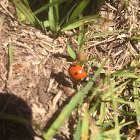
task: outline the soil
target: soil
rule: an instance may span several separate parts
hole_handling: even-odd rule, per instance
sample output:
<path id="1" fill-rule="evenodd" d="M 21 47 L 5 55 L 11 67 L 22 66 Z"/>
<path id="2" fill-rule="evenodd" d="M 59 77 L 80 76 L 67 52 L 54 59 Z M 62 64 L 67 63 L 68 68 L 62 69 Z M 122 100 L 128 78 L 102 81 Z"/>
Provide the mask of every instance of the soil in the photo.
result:
<path id="1" fill-rule="evenodd" d="M 70 78 L 68 74 L 68 69 L 71 63 L 72 63 L 66 51 L 66 45 L 68 37 L 69 37 L 67 33 L 60 34 L 59 36 L 55 37 L 43 34 L 41 31 L 18 22 L 14 7 L 9 1 L 4 0 L 0 2 L 0 50 L 0 101 L 3 100 L 2 104 L 0 103 L 1 110 L 5 113 L 8 113 L 23 117 L 29 120 L 32 120 L 42 128 L 47 129 L 59 114 L 64 106 L 69 102 L 70 98 L 74 95 L 75 91 L 73 87 L 76 85 Z M 121 7 L 114 2 L 106 1 L 100 12 L 103 17 L 107 17 L 109 20 L 104 23 L 101 21 L 97 21 L 107 25 L 103 27 L 96 25 L 92 25 L 92 31 L 87 33 L 86 36 L 89 37 L 94 33 L 111 30 L 120 29 L 129 30 L 129 33 L 119 33 L 115 34 L 101 35 L 93 39 L 87 41 L 84 46 L 84 52 L 87 56 L 88 60 L 91 56 L 98 57 L 98 62 L 101 63 L 106 56 L 110 56 L 105 66 L 105 68 L 113 72 L 114 71 L 126 67 L 131 61 L 131 55 L 136 56 L 139 54 L 140 46 L 139 42 L 129 40 L 129 37 L 138 36 L 138 33 L 133 34 L 132 29 L 140 29 L 140 21 L 139 23 L 140 15 L 140 1 L 132 0 L 129 5 L 127 13 L 121 11 Z M 57 134 L 59 139 L 70 139 L 70 131 L 67 120 L 66 122 Z M 8 49 L 10 44 L 13 44 L 13 54 L 12 73 L 9 65 L 9 56 Z M 39 133 L 30 128 L 29 139 L 39 139 Z M 2 125 L 7 130 L 2 133 L 3 137 L 9 133 L 9 140 L 15 140 L 12 135 L 12 131 L 8 131 L 9 125 Z M 75 37 L 72 41 L 72 47 L 74 48 L 77 44 Z M 110 48 L 113 48 L 110 54 L 109 52 Z M 137 11 L 136 16 L 132 15 Z M 24 134 L 18 137 L 23 138 Z M 38 136 L 33 136 L 33 133 Z M 71 31 L 67 32 L 71 34 Z M 9 108 L 4 110 L 3 108 Z M 20 112 L 16 111 L 20 109 Z M 19 133 L 23 130 L 19 131 Z"/>

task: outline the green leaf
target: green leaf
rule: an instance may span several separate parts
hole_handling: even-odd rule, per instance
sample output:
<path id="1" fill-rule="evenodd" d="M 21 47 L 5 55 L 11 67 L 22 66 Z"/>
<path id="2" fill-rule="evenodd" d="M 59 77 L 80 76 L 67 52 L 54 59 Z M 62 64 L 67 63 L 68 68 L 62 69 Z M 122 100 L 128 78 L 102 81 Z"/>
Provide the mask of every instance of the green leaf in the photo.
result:
<path id="1" fill-rule="evenodd" d="M 76 54 L 72 49 L 69 44 L 67 47 L 67 52 L 70 56 L 71 58 L 75 60 L 76 58 Z"/>

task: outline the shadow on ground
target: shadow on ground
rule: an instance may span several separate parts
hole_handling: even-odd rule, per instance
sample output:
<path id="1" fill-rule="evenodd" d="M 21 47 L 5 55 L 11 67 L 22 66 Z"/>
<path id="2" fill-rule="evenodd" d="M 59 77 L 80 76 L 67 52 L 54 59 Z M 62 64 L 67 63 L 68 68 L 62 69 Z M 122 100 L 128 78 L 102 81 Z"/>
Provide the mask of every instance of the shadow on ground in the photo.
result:
<path id="1" fill-rule="evenodd" d="M 32 120 L 32 110 L 30 108 L 23 99 L 12 94 L 4 93 L 0 93 L 0 139 L 3 140 L 34 140 L 34 132 L 31 125 L 23 123 L 20 123 L 14 120 L 15 121 L 8 119 L 12 117 L 9 117 L 7 120 L 6 118 L 9 115 L 13 115 L 21 118 L 24 119 L 28 120 L 30 123 Z M 5 118 L 2 114 L 5 114 L 6 116 Z"/>

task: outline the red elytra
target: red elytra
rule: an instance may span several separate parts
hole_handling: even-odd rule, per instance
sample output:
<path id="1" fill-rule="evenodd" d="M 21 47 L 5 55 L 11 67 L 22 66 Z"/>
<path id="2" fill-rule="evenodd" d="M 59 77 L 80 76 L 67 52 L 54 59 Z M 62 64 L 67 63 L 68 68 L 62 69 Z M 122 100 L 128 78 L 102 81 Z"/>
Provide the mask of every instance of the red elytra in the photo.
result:
<path id="1" fill-rule="evenodd" d="M 71 65 L 69 68 L 68 73 L 69 71 L 69 74 L 74 81 L 79 81 L 85 79 L 87 75 L 86 72 L 80 65 L 76 64 L 75 65 Z"/>

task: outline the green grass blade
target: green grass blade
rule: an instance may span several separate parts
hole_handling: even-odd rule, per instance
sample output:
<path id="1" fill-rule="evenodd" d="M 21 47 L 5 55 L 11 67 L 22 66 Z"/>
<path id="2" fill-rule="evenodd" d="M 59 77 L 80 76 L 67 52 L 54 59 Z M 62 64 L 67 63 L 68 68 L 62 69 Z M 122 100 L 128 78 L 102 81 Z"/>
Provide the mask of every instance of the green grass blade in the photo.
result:
<path id="1" fill-rule="evenodd" d="M 95 37 L 96 37 L 106 34 L 119 33 L 124 32 L 128 32 L 128 30 L 116 30 L 112 31 L 107 31 L 101 32 L 94 34 L 87 38 L 86 38 L 84 42 L 85 42 L 94 38 Z"/>
<path id="2" fill-rule="evenodd" d="M 123 71 L 117 71 L 113 73 L 113 76 L 121 77 L 134 78 L 140 78 L 140 76 L 138 76 L 134 73 L 127 72 Z"/>
<path id="3" fill-rule="evenodd" d="M 140 114 L 140 109 L 139 96 L 137 82 L 135 81 L 133 81 L 133 88 L 134 98 L 134 102 L 135 106 L 136 114 Z M 135 116 L 137 117 L 137 122 L 140 123 L 140 116 L 139 115 Z"/>
<path id="4" fill-rule="evenodd" d="M 114 30 L 112 31 L 106 31 L 97 33 L 92 35 L 84 40 L 84 42 L 85 42 L 94 38 L 95 37 L 96 37 L 106 34 L 119 33 L 127 33 L 129 31 L 127 30 Z M 134 33 L 140 32 L 139 30 L 132 30 L 133 34 Z"/>
<path id="5" fill-rule="evenodd" d="M 0 119 L 5 120 L 10 120 L 15 122 L 19 122 L 25 124 L 31 125 L 32 124 L 31 121 L 28 120 L 17 116 L 15 115 L 2 113 L 0 111 Z"/>
<path id="6" fill-rule="evenodd" d="M 71 21 L 77 18 L 82 12 L 87 5 L 90 1 L 91 0 L 83 0 L 76 8 L 73 12 L 70 18 L 70 22 Z"/>
<path id="7" fill-rule="evenodd" d="M 56 20 L 57 23 L 59 19 L 59 5 L 57 4 L 56 3 L 54 7 L 55 7 Z M 57 0 L 54 0 L 55 3 Z"/>
<path id="8" fill-rule="evenodd" d="M 27 8 L 31 10 L 28 0 L 23 0 L 23 1 Z"/>
<path id="9" fill-rule="evenodd" d="M 130 116 L 140 116 L 140 113 L 128 112 L 129 111 L 119 110 L 118 108 L 119 113 L 123 114 L 121 115 Z"/>
<path id="10" fill-rule="evenodd" d="M 22 14 L 18 8 L 16 8 L 16 12 L 18 17 L 18 19 L 20 22 L 24 22 L 26 20 L 26 16 Z"/>
<path id="11" fill-rule="evenodd" d="M 128 121 L 130 122 L 122 123 L 121 122 L 120 129 L 124 127 L 133 123 L 135 122 L 133 121 Z"/>
<path id="12" fill-rule="evenodd" d="M 110 89 L 110 93 L 112 101 L 112 104 L 114 112 L 114 118 L 115 126 L 116 136 L 116 140 L 120 140 L 121 136 L 120 138 L 120 134 L 119 123 L 117 112 L 117 104 L 113 90 L 113 86 L 111 84 Z"/>
<path id="13" fill-rule="evenodd" d="M 129 104 L 133 106 L 134 106 L 134 103 L 130 101 L 127 101 L 122 98 L 116 98 L 116 101 L 124 104 Z"/>
<path id="14" fill-rule="evenodd" d="M 115 91 L 119 90 L 119 89 L 124 87 L 125 86 L 130 82 L 133 80 L 130 79 L 126 81 L 119 85 L 120 86 L 115 87 L 113 91 L 115 92 Z"/>
<path id="15" fill-rule="evenodd" d="M 89 98 L 89 101 L 87 102 L 91 102 L 94 97 L 97 93 L 99 89 L 103 86 L 103 82 L 101 82 L 98 87 L 96 87 Z"/>
<path id="16" fill-rule="evenodd" d="M 56 132 L 61 126 L 71 113 L 73 109 L 74 109 L 77 104 L 90 89 L 93 86 L 94 82 L 100 73 L 100 72 L 102 69 L 107 59 L 106 57 L 105 59 L 100 67 L 96 72 L 92 78 L 84 88 L 76 94 L 70 102 L 61 113 L 49 129 L 46 133 L 43 133 L 43 136 L 45 140 L 51 140 L 53 136 L 54 136 Z"/>
<path id="17" fill-rule="evenodd" d="M 30 12 L 22 2 L 21 0 L 12 0 L 12 2 L 19 11 L 26 17 L 27 21 L 29 21 L 30 24 L 35 27 L 38 23 L 34 16 L 31 12 L 31 10 Z"/>
<path id="18" fill-rule="evenodd" d="M 81 134 L 81 118 L 79 116 L 77 127 L 75 133 L 74 140 L 80 140 Z"/>
<path id="19" fill-rule="evenodd" d="M 85 24 L 85 23 L 92 22 L 96 19 L 94 18 L 99 18 L 99 15 L 95 15 L 91 16 L 86 16 L 82 18 L 71 21 L 70 21 L 63 26 L 61 27 L 59 31 L 65 31 L 73 29 L 81 26 Z"/>
<path id="20" fill-rule="evenodd" d="M 103 134 L 103 136 L 107 139 L 112 140 L 110 139 L 115 140 L 116 140 L 116 139 L 115 135 L 107 134 Z M 115 132 L 114 131 L 114 133 L 115 133 Z"/>
<path id="21" fill-rule="evenodd" d="M 63 18 L 62 20 L 61 18 L 61 22 L 59 24 L 59 28 L 63 25 L 65 21 L 68 21 L 69 17 L 73 10 L 75 6 L 72 6 L 71 8 Z"/>
<path id="22" fill-rule="evenodd" d="M 63 3 L 64 2 L 69 0 L 57 0 L 51 3 L 49 3 L 41 7 L 41 8 L 34 12 L 35 15 L 40 13 L 50 8 L 51 7 L 56 5 L 57 4 Z"/>
<path id="23" fill-rule="evenodd" d="M 52 32 L 56 32 L 56 19 L 57 15 L 56 14 L 55 8 L 56 7 L 53 6 L 49 7 L 48 17 L 49 23 L 50 28 Z M 54 1 L 55 0 L 50 0 L 50 3 L 53 3 Z"/>
<path id="24" fill-rule="evenodd" d="M 99 106 L 100 102 L 99 98 L 94 105 L 89 111 L 90 116 L 91 115 L 95 113 L 93 112 L 95 112 L 97 107 Z"/>
<path id="25" fill-rule="evenodd" d="M 112 125 L 114 122 L 114 120 L 111 120 L 107 122 L 108 123 L 103 124 L 102 128 L 102 132 L 106 131 L 108 127 Z"/>
<path id="26" fill-rule="evenodd" d="M 76 60 L 76 54 L 72 49 L 69 44 L 67 47 L 67 52 L 73 60 Z"/>
<path id="27" fill-rule="evenodd" d="M 82 52 L 83 48 L 83 43 L 84 35 L 86 34 L 83 33 L 79 35 L 78 38 L 78 43 L 79 49 L 78 47 L 79 52 Z"/>
<path id="28" fill-rule="evenodd" d="M 83 48 L 83 42 L 85 34 L 86 33 L 84 29 L 84 25 L 83 25 L 79 27 L 79 30 L 81 33 L 79 33 L 78 40 L 78 51 L 81 52 L 82 52 Z M 84 32 L 82 32 L 82 31 L 83 31 Z"/>
<path id="29" fill-rule="evenodd" d="M 41 128 L 34 122 L 30 121 L 29 120 L 15 115 L 9 114 L 4 113 L 0 112 L 0 120 L 8 120 L 12 121 L 16 123 L 20 123 L 25 124 L 32 126 L 36 126 L 34 127 L 42 133 L 43 132 Z"/>
<path id="30" fill-rule="evenodd" d="M 101 104 L 100 111 L 99 120 L 95 123 L 100 126 L 101 126 L 104 119 L 106 106 L 106 103 L 102 102 Z"/>
<path id="31" fill-rule="evenodd" d="M 135 40 L 140 41 L 140 37 L 132 37 L 131 40 Z"/>

